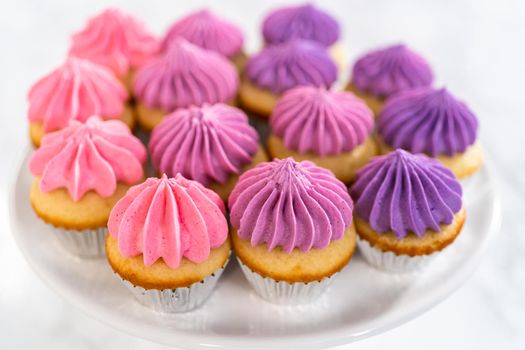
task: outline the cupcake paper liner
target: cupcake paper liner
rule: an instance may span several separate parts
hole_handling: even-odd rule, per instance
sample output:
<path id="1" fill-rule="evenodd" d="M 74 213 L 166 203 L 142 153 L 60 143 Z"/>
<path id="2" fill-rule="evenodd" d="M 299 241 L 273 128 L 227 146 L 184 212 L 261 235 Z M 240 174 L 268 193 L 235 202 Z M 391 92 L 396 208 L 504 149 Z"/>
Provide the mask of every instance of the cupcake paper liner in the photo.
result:
<path id="1" fill-rule="evenodd" d="M 194 283 L 187 287 L 182 287 L 174 289 L 166 289 L 162 290 L 150 289 L 145 289 L 139 286 L 135 286 L 127 280 L 121 279 L 124 284 L 131 292 L 140 303 L 158 312 L 167 313 L 182 313 L 190 311 L 200 306 L 209 298 L 224 270 L 229 261 L 226 261 L 222 268 L 218 269 L 212 274 L 200 282 Z"/>
<path id="2" fill-rule="evenodd" d="M 437 255 L 439 251 L 429 255 L 415 256 L 401 255 L 397 255 L 392 252 L 384 252 L 370 245 L 368 241 L 357 237 L 357 245 L 362 255 L 369 264 L 376 268 L 390 272 L 394 272 L 398 273 L 418 271 L 428 265 Z"/>
<path id="3" fill-rule="evenodd" d="M 53 234 L 64 249 L 77 256 L 85 258 L 97 258 L 105 256 L 105 244 L 107 232 L 107 228 L 103 227 L 95 229 L 77 230 L 69 230 L 49 225 L 48 226 L 52 227 Z"/>
<path id="4" fill-rule="evenodd" d="M 304 304 L 312 302 L 322 294 L 332 281 L 334 275 L 327 277 L 320 281 L 316 281 L 307 283 L 290 283 L 282 281 L 277 281 L 271 278 L 261 276 L 242 263 L 238 257 L 237 259 L 246 278 L 259 296 L 265 300 L 277 304 Z"/>

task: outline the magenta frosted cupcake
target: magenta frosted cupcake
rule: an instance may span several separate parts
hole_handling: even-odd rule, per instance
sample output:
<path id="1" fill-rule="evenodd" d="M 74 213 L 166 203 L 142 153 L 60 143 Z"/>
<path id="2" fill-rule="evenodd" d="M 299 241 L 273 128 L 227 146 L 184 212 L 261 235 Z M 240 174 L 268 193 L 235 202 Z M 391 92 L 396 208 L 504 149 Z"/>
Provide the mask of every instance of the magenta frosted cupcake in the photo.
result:
<path id="1" fill-rule="evenodd" d="M 263 117 L 268 117 L 275 106 L 279 97 L 288 90 L 298 86 L 330 87 L 337 80 L 337 68 L 324 46 L 315 42 L 303 40 L 294 40 L 287 42 L 266 47 L 249 59 L 245 71 L 245 76 L 239 92 L 239 97 L 244 108 Z"/>
<path id="2" fill-rule="evenodd" d="M 133 129 L 134 119 L 131 108 L 126 104 L 127 93 L 124 87 L 108 69 L 86 60 L 70 57 L 61 65 L 37 81 L 31 88 L 28 95 L 29 108 L 28 112 L 30 139 L 37 148 L 45 134 L 67 127 L 73 119 L 84 123 L 91 115 L 98 115 L 105 119 L 119 119 Z"/>
<path id="3" fill-rule="evenodd" d="M 401 148 L 413 153 L 424 153 L 431 157 L 436 158 L 453 172 L 458 178 L 463 179 L 470 176 L 479 171 L 483 163 L 483 152 L 477 141 L 478 122 L 476 117 L 466 104 L 456 98 L 444 88 L 438 89 L 427 87 L 422 87 L 401 92 L 388 100 L 379 116 L 378 123 L 378 139 L 381 153 L 387 153 L 393 149 Z"/>
<path id="4" fill-rule="evenodd" d="M 91 18 L 83 29 L 72 36 L 70 55 L 87 59 L 110 69 L 125 85 L 131 92 L 131 83 L 134 72 L 158 53 L 158 41 L 145 27 L 140 21 L 118 9 L 110 8 Z"/>
<path id="5" fill-rule="evenodd" d="M 278 102 L 270 117 L 271 134 L 268 139 L 268 149 L 271 157 L 280 158 L 292 157 L 297 161 L 310 160 L 320 166 L 331 170 L 340 181 L 347 182 L 352 181 L 357 170 L 367 163 L 368 159 L 377 154 L 376 144 L 371 135 L 373 127 L 373 114 L 364 102 L 349 92 L 334 91 L 315 87 L 298 87 L 286 92 Z"/>
<path id="6" fill-rule="evenodd" d="M 242 31 L 239 27 L 225 19 L 206 9 L 203 9 L 192 13 L 173 23 L 166 33 L 161 45 L 164 51 L 169 47 L 172 41 L 179 37 L 183 37 L 190 42 L 200 47 L 217 52 L 231 60 L 240 71 L 242 70 L 246 57 L 243 50 L 244 38 Z"/>
<path id="7" fill-rule="evenodd" d="M 433 81 L 433 72 L 428 62 L 420 55 L 412 50 L 404 44 L 401 44 L 379 49 L 372 51 L 361 57 L 356 61 L 353 67 L 350 82 L 346 88 L 364 99 L 375 114 L 377 116 L 387 98 L 401 91 L 415 87 L 430 86 Z"/>
<path id="8" fill-rule="evenodd" d="M 230 220 L 232 227 L 232 240 L 236 256 L 248 281 L 259 295 L 270 302 L 291 304 L 308 303 L 320 296 L 339 271 L 347 265 L 355 249 L 356 234 L 352 219 L 353 204 L 345 185 L 337 179 L 330 171 L 320 167 L 309 161 L 297 162 L 290 158 L 262 163 L 243 174 L 229 198 Z"/>
<path id="9" fill-rule="evenodd" d="M 344 60 L 344 55 L 340 41 L 340 27 L 337 21 L 333 16 L 311 4 L 305 4 L 303 5 L 295 5 L 279 8 L 273 11 L 265 17 L 262 27 L 262 32 L 265 44 L 272 45 L 283 43 L 295 39 L 301 39 L 314 41 L 326 47 L 339 66 L 342 67 Z"/>
<path id="10" fill-rule="evenodd" d="M 437 161 L 422 154 L 414 155 L 399 149 L 386 155 L 375 158 L 359 172 L 350 192 L 355 202 L 355 223 L 358 236 L 358 246 L 362 254 L 371 265 L 388 271 L 403 272 L 416 270 L 426 265 L 444 249 L 452 243 L 460 233 L 466 217 L 466 212 L 462 202 L 462 187 L 451 171 Z"/>
<path id="11" fill-rule="evenodd" d="M 223 104 L 216 104 L 177 110 L 168 116 L 153 130 L 149 144 L 152 162 L 158 173 L 170 176 L 180 173 L 190 179 L 195 180 L 216 191 L 223 200 L 227 199 L 242 172 L 253 167 L 258 163 L 267 160 L 266 154 L 258 142 L 259 137 L 256 131 L 249 125 L 247 116 L 239 109 Z"/>
<path id="12" fill-rule="evenodd" d="M 186 108 L 192 106 L 200 106 L 206 103 L 211 104 L 223 102 L 233 104 L 236 97 L 239 81 L 237 70 L 226 58 L 215 52 L 203 49 L 181 38 L 176 38 L 171 42 L 169 47 L 164 54 L 150 62 L 138 71 L 134 83 L 134 90 L 137 101 L 137 119 L 143 129 L 150 131 L 168 114 L 179 108 Z"/>

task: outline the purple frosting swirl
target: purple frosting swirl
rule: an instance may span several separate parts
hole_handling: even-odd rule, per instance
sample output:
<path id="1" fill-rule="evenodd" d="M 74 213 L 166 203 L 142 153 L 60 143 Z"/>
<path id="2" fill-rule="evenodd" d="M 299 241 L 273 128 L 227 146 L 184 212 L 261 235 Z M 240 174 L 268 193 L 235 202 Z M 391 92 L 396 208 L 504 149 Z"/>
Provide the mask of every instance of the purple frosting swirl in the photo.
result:
<path id="1" fill-rule="evenodd" d="M 335 178 L 331 172 L 309 161 L 297 162 L 290 158 L 261 163 L 257 167 L 246 172 L 241 176 L 229 199 L 231 225 L 238 230 L 239 237 L 249 240 L 253 246 L 266 243 L 269 252 L 279 245 L 285 252 L 290 252 L 296 247 L 304 253 L 314 248 L 323 249 L 333 240 L 340 239 L 351 222 L 353 204 L 344 184 Z"/>
<path id="2" fill-rule="evenodd" d="M 329 55 L 325 47 L 315 42 L 302 40 L 294 40 L 289 42 L 266 47 L 248 61 L 245 72 L 250 81 L 259 87 L 268 89 L 277 94 L 279 94 L 294 87 L 302 85 L 323 87 L 329 87 L 337 80 L 337 67 Z"/>
<path id="3" fill-rule="evenodd" d="M 278 102 L 272 113 L 270 121 L 273 133 L 277 136 L 283 138 L 286 147 L 304 153 L 311 151 L 321 156 L 348 152 L 364 142 L 371 132 L 374 123 L 372 112 L 363 101 L 348 92 L 331 91 L 324 88 L 310 87 L 305 86 L 292 89 L 286 92 Z"/>
<path id="4" fill-rule="evenodd" d="M 465 104 L 458 100 L 445 89 L 437 89 L 429 87 L 423 87 L 404 91 L 388 99 L 380 115 L 378 122 L 378 132 L 383 141 L 394 148 L 402 148 L 414 153 L 425 153 L 431 156 L 446 155 L 450 156 L 464 151 L 475 142 L 478 126 L 478 122 L 475 116 Z"/>
<path id="5" fill-rule="evenodd" d="M 374 230 L 380 233 L 389 231 L 393 231 L 398 239 L 402 239 L 409 232 L 413 232 L 421 238 L 428 228 L 439 233 L 441 224 L 451 224 L 455 215 L 462 207 L 462 188 L 452 172 L 437 161 L 421 154 L 414 155 L 402 150 L 398 149 L 388 154 L 373 158 L 365 167 L 358 172 L 357 178 L 350 191 L 351 196 L 355 199 L 355 209 L 358 216 L 367 221 Z"/>
<path id="6" fill-rule="evenodd" d="M 230 175 L 240 173 L 242 166 L 251 162 L 254 155 L 259 148 L 257 131 L 249 125 L 247 116 L 239 109 L 223 104 L 216 104 L 197 107 L 193 106 L 187 109 L 179 109 L 164 118 L 160 124 L 154 128 L 148 147 L 151 154 L 153 164 L 156 169 L 172 177 L 179 173 L 190 179 L 198 181 L 206 186 L 213 182 L 225 183 Z"/>
<path id="7" fill-rule="evenodd" d="M 365 55 L 357 60 L 353 67 L 352 74 L 352 83 L 359 89 L 384 98 L 403 90 L 415 87 L 424 86 L 431 86 L 433 79 L 433 75 L 431 67 L 423 57 L 411 50 L 406 46 L 402 44 L 373 51 Z"/>
<path id="8" fill-rule="evenodd" d="M 230 61 L 223 56 L 215 52 L 203 49 L 181 38 L 176 38 L 171 43 L 165 54 L 147 64 L 138 71 L 134 84 L 134 91 L 139 100 L 150 108 L 160 108 L 167 112 L 171 112 L 177 108 L 181 108 L 208 103 L 228 102 L 234 99 L 238 89 L 239 79 L 237 71 Z"/>
<path id="9" fill-rule="evenodd" d="M 162 42 L 162 50 L 166 50 L 174 39 L 178 37 L 183 37 L 190 42 L 203 48 L 217 52 L 225 56 L 230 57 L 240 53 L 242 49 L 244 38 L 241 29 L 229 22 L 217 16 L 209 10 L 200 10 L 185 17 L 174 23 L 169 29 Z"/>
<path id="10" fill-rule="evenodd" d="M 303 39 L 315 41 L 325 46 L 329 46 L 335 43 L 339 38 L 340 32 L 340 28 L 338 23 L 332 16 L 310 4 L 291 6 L 278 9 L 269 14 L 264 20 L 262 29 L 265 42 L 269 44 L 276 44 L 286 42 L 292 39 Z"/>

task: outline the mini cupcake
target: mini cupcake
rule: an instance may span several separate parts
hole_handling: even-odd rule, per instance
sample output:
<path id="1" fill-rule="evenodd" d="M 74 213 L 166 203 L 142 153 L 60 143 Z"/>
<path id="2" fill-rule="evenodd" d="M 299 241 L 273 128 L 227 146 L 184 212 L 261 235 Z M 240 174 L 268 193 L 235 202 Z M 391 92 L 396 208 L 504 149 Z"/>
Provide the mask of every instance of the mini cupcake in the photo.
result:
<path id="1" fill-rule="evenodd" d="M 368 53 L 357 60 L 353 67 L 352 72 L 351 80 L 346 89 L 353 92 L 358 96 L 365 100 L 376 116 L 378 115 L 386 99 L 390 96 L 407 89 L 424 86 L 430 86 L 433 81 L 433 73 L 431 68 L 427 61 L 417 53 L 413 51 L 405 45 L 401 44 L 375 50 Z"/>
<path id="2" fill-rule="evenodd" d="M 119 121 L 103 121 L 98 117 L 91 117 L 83 124 L 75 120 L 70 121 L 69 126 L 59 131 L 47 134 L 43 139 L 41 147 L 33 154 L 29 165 L 31 173 L 35 176 L 30 193 L 30 201 L 37 216 L 53 228 L 54 234 L 66 249 L 74 254 L 85 257 L 103 256 L 107 221 L 113 206 L 126 192 L 130 186 L 143 180 L 143 165 L 146 159 L 146 150 L 139 140 L 133 136 L 125 124 Z"/>
<path id="3" fill-rule="evenodd" d="M 168 30 L 162 42 L 161 46 L 164 51 L 169 47 L 171 42 L 176 38 L 181 37 L 198 46 L 219 53 L 231 60 L 240 72 L 246 60 L 246 56 L 243 50 L 244 36 L 241 29 L 234 24 L 220 17 L 208 10 L 204 9 L 192 13 L 174 23 Z"/>
<path id="4" fill-rule="evenodd" d="M 109 233 L 106 243 L 107 258 L 113 270 L 123 281 L 140 303 L 161 312 L 186 312 L 199 306 L 209 297 L 228 261 L 231 251 L 224 205 L 220 198 L 212 191 L 205 188 L 197 182 L 186 179 L 179 174 L 174 178 L 149 178 L 142 184 L 132 187 L 113 209 L 108 223 Z"/>
<path id="5" fill-rule="evenodd" d="M 138 122 L 145 131 L 151 131 L 163 119 L 165 115 L 172 112 L 178 108 L 186 108 L 193 105 L 200 106 L 206 103 L 212 104 L 222 102 L 233 104 L 236 96 L 239 83 L 238 74 L 235 67 L 223 56 L 215 52 L 203 49 L 181 38 L 176 38 L 171 43 L 165 54 L 150 62 L 138 72 L 134 84 L 134 89 L 138 104 L 137 109 Z"/>
<path id="6" fill-rule="evenodd" d="M 396 148 L 401 148 L 413 153 L 424 153 L 437 159 L 450 169 L 459 179 L 463 179 L 477 172 L 483 164 L 483 152 L 477 141 L 478 120 L 465 103 L 457 99 L 445 89 L 437 89 L 429 87 L 423 87 L 405 91 L 389 99 L 382 110 L 378 122 L 378 136 L 381 153 L 387 153 Z"/>
<path id="7" fill-rule="evenodd" d="M 170 176 L 180 173 L 187 178 L 195 180 L 217 192 L 222 199 L 226 201 L 238 179 L 239 174 L 261 162 L 266 161 L 267 157 L 263 149 L 258 143 L 259 137 L 256 131 L 249 125 L 247 116 L 239 109 L 223 104 L 216 104 L 177 110 L 165 118 L 153 131 L 149 145 L 153 165 L 159 174 L 166 174 Z"/>
<path id="8" fill-rule="evenodd" d="M 358 247 L 368 263 L 381 269 L 397 272 L 404 272 L 416 270 L 426 265 L 446 247 L 454 241 L 461 231 L 466 215 L 462 202 L 462 188 L 452 172 L 436 161 L 422 154 L 414 155 L 399 149 L 384 156 L 376 157 L 357 174 L 357 179 L 349 192 L 355 201 L 355 223 L 358 236 Z"/>
<path id="9" fill-rule="evenodd" d="M 110 71 L 103 67 L 92 63 L 86 60 L 69 57 L 65 63 L 37 81 L 32 87 L 28 95 L 29 105 L 28 113 L 30 138 L 34 146 L 38 147 L 45 134 L 67 127 L 71 120 L 77 120 L 83 122 L 92 115 L 98 115 L 105 119 L 120 119 L 132 129 L 134 122 L 133 113 L 130 107 L 126 104 L 127 96 L 126 90 Z"/>
<path id="10" fill-rule="evenodd" d="M 270 13 L 264 20 L 262 29 L 264 40 L 267 45 L 273 45 L 283 43 L 295 39 L 302 39 L 314 41 L 319 43 L 327 48 L 339 67 L 342 67 L 345 61 L 342 46 L 339 41 L 340 37 L 340 27 L 336 19 L 329 14 L 311 4 L 305 4 L 303 5 L 294 5 L 280 8 Z"/>
<path id="11" fill-rule="evenodd" d="M 293 304 L 309 302 L 321 295 L 336 273 L 346 266 L 355 251 L 356 235 L 352 219 L 352 201 L 344 184 L 335 178 L 331 172 L 308 161 L 297 162 L 290 158 L 263 163 L 241 175 L 240 179 L 229 198 L 230 220 L 233 227 L 232 238 L 235 253 L 246 277 L 257 293 L 263 298 L 271 302 Z"/>
<path id="12" fill-rule="evenodd" d="M 293 40 L 287 42 L 266 47 L 260 52 L 249 59 L 245 71 L 245 78 L 242 83 L 239 93 L 241 102 L 244 108 L 262 117 L 269 117 L 281 94 L 290 89 L 299 86 L 330 87 L 337 79 L 337 66 L 330 57 L 325 47 L 315 42 L 300 40 Z"/>
<path id="13" fill-rule="evenodd" d="M 131 93 L 132 78 L 135 71 L 157 54 L 159 44 L 157 39 L 148 31 L 142 23 L 133 17 L 117 9 L 112 8 L 106 10 L 89 20 L 84 28 L 73 35 L 70 50 L 70 55 L 87 59 L 110 69 L 124 84 Z"/>
<path id="14" fill-rule="evenodd" d="M 377 154 L 377 148 L 374 140 L 371 136 L 374 122 L 372 113 L 363 101 L 348 92 L 331 91 L 324 88 L 310 87 L 297 87 L 285 93 L 276 106 L 271 115 L 270 123 L 272 131 L 268 140 L 268 149 L 271 157 L 282 158 L 292 157 L 297 161 L 310 160 L 318 165 L 331 170 L 340 181 L 347 182 L 353 180 L 356 172 L 359 168 L 366 164 L 369 158 Z"/>

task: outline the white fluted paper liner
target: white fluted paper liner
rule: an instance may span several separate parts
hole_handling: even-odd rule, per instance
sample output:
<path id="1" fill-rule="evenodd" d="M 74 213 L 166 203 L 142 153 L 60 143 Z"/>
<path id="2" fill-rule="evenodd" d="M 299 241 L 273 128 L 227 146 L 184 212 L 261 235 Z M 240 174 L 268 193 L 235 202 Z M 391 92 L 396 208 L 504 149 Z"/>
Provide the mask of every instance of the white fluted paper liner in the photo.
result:
<path id="1" fill-rule="evenodd" d="M 324 280 L 305 283 L 290 283 L 283 281 L 277 281 L 271 278 L 261 276 L 242 263 L 238 257 L 237 259 L 246 278 L 259 296 L 267 301 L 277 304 L 304 304 L 312 302 L 321 295 L 333 280 L 334 275 L 323 279 Z"/>
<path id="2" fill-rule="evenodd" d="M 145 289 L 139 286 L 135 286 L 127 280 L 121 279 L 124 284 L 131 292 L 140 303 L 156 311 L 166 313 L 181 313 L 190 311 L 202 305 L 209 297 L 213 291 L 228 262 L 228 260 L 222 267 L 200 282 L 194 283 L 187 287 L 182 287 L 174 289 L 166 289 L 162 290 L 150 289 Z"/>
<path id="3" fill-rule="evenodd" d="M 370 245 L 369 241 L 357 237 L 357 245 L 362 255 L 369 264 L 376 268 L 390 272 L 394 272 L 398 273 L 418 271 L 426 266 L 437 256 L 438 252 L 428 255 L 417 256 L 397 255 L 392 252 L 384 252 Z"/>
<path id="4" fill-rule="evenodd" d="M 102 227 L 97 229 L 75 230 L 70 230 L 49 225 L 52 228 L 53 234 L 62 246 L 65 249 L 71 253 L 80 257 L 87 258 L 97 258 L 105 256 L 105 244 L 107 232 L 107 227 Z"/>

